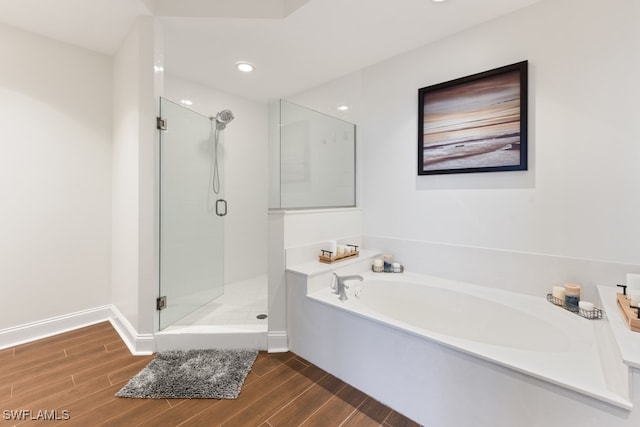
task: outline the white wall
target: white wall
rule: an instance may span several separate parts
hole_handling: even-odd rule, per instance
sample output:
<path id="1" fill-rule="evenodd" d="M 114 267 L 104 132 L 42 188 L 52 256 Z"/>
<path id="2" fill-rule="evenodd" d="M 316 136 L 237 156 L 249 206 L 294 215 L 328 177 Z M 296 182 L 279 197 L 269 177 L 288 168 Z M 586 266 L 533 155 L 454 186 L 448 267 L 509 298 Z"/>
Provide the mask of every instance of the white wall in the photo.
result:
<path id="1" fill-rule="evenodd" d="M 447 253 L 455 257 L 437 266 L 440 273 L 462 271 L 463 259 L 479 254 L 465 248 L 483 248 L 484 266 L 474 266 L 485 278 L 510 254 L 533 254 L 537 257 L 526 270 L 528 256 L 517 257 L 521 275 L 536 274 L 535 265 L 555 265 L 556 276 L 539 276 L 546 281 L 586 280 L 585 273 L 574 268 L 592 262 L 600 263 L 592 276 L 609 277 L 608 285 L 624 279 L 623 270 L 640 270 L 638 258 L 640 251 L 640 200 L 638 196 L 640 144 L 637 98 L 639 91 L 640 60 L 636 52 L 640 38 L 638 3 L 621 0 L 609 2 L 584 2 L 576 0 L 560 0 L 538 4 L 388 60 L 291 98 L 311 108 L 322 108 L 346 101 L 356 106 L 352 114 L 358 127 L 359 161 L 362 166 L 361 205 L 363 209 L 365 244 L 387 245 L 371 249 L 396 250 L 409 258 L 409 248 L 423 252 L 411 256 L 416 265 L 429 265 L 428 254 Z M 528 59 L 529 63 L 529 171 L 510 172 L 417 176 L 417 93 L 419 88 Z M 513 270 L 504 275 L 513 279 Z M 515 287 L 512 280 L 503 286 Z M 537 283 L 544 288 L 553 283 Z"/>
<path id="2" fill-rule="evenodd" d="M 287 100 L 325 114 L 353 123 L 358 123 L 362 119 L 361 115 L 362 107 L 362 77 L 363 71 L 361 70 L 346 75 L 336 80 L 328 82 L 319 86 L 300 93 L 294 94 L 286 98 Z M 338 106 L 345 106 L 350 107 L 346 110 L 338 110 Z"/>
<path id="3" fill-rule="evenodd" d="M 0 329 L 42 320 L 109 304 L 111 207 L 110 179 L 111 131 L 111 61 L 108 57 L 0 24 L 0 55 L 3 64 L 0 68 L 0 127 L 3 131 L 0 146 L 0 194 L 2 198 L 0 229 L 0 287 L 3 302 Z"/>
<path id="4" fill-rule="evenodd" d="M 113 197 L 112 218 L 112 299 L 117 308 L 129 321 L 133 327 L 137 327 L 137 309 L 138 297 L 137 293 L 138 253 L 137 225 L 138 207 L 138 188 L 137 184 L 138 154 L 137 134 L 139 118 L 138 103 L 137 59 L 139 46 L 131 40 L 137 34 L 130 34 L 118 51 L 114 59 L 114 79 L 113 112 L 114 122 L 112 184 Z M 135 26 L 132 32 L 138 32 Z"/>
<path id="5" fill-rule="evenodd" d="M 154 43 L 155 31 L 153 18 L 138 18 L 114 58 L 113 94 L 113 126 L 114 132 L 112 174 L 113 179 L 112 240 L 112 302 L 136 332 L 150 334 L 154 329 L 155 298 L 158 294 L 157 275 L 157 233 L 156 162 L 157 132 L 155 128 L 156 100 L 154 81 Z"/>
<path id="6" fill-rule="evenodd" d="M 164 94 L 167 98 L 177 103 L 188 99 L 194 103 L 188 108 L 206 116 L 214 116 L 221 110 L 230 109 L 236 118 L 225 128 L 222 151 L 224 158 L 224 171 L 221 177 L 228 206 L 228 214 L 225 218 L 225 284 L 267 273 L 267 145 L 268 137 L 267 120 L 267 104 L 259 103 L 235 96 L 216 89 L 200 85 L 166 73 Z"/>
<path id="7" fill-rule="evenodd" d="M 640 200 L 637 196 L 640 171 L 637 165 L 640 154 L 637 99 L 640 64 L 638 56 L 629 53 L 637 50 L 640 32 L 637 2 L 618 0 L 607 2 L 584 2 L 576 0 L 544 2 L 369 68 L 363 72 L 363 109 L 361 127 L 363 140 L 365 233 L 403 239 L 410 239 L 637 264 L 640 251 Z M 530 62 L 529 171 L 416 177 L 417 89 L 422 87 L 526 59 Z"/>

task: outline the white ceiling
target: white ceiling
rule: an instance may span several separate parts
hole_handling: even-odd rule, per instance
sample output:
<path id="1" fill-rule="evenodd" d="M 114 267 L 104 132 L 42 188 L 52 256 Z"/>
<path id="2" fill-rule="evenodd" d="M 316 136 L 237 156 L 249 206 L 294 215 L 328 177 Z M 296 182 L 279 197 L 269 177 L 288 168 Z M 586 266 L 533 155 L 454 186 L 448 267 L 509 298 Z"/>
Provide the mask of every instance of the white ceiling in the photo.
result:
<path id="1" fill-rule="evenodd" d="M 264 101 L 270 97 L 284 97 L 370 65 L 534 3 L 541 0 L 450 0 L 437 4 L 429 0 L 0 0 L 0 22 L 108 55 L 115 53 L 137 16 L 158 16 L 163 30 L 165 70 L 170 73 L 247 98 Z M 257 67 L 254 73 L 247 75 L 238 73 L 233 65 L 240 60 L 250 61 Z"/>

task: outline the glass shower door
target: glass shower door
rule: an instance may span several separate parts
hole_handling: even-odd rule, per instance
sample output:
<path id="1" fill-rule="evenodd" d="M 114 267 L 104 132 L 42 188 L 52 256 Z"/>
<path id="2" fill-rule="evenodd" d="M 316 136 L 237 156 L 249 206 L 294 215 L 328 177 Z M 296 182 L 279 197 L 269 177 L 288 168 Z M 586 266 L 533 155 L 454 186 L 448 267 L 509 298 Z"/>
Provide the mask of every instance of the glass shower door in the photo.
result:
<path id="1" fill-rule="evenodd" d="M 224 218 L 216 213 L 216 200 L 223 199 L 223 185 L 217 195 L 212 191 L 212 174 L 213 138 L 210 118 L 161 97 L 160 103 L 161 117 L 166 120 L 166 130 L 160 131 L 160 295 L 166 298 L 166 307 L 160 311 L 160 330 L 165 328 L 223 294 Z M 219 158 L 220 178 L 224 177 L 221 158 Z"/>

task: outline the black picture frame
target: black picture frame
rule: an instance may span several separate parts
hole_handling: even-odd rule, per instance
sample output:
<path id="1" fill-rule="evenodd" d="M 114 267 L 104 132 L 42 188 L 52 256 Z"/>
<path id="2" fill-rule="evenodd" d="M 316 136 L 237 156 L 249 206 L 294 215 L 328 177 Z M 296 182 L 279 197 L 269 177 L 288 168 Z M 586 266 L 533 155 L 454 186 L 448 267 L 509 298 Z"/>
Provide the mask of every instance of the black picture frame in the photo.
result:
<path id="1" fill-rule="evenodd" d="M 527 170 L 528 86 L 528 60 L 422 88 L 418 92 L 418 175 Z"/>

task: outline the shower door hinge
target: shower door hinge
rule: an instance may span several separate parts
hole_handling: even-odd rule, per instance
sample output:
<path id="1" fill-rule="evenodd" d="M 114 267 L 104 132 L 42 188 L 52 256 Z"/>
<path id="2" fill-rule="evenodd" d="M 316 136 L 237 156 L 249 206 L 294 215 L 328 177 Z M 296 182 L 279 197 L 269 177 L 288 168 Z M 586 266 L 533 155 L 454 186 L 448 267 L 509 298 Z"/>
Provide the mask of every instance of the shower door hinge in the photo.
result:
<path id="1" fill-rule="evenodd" d="M 162 310 L 166 308 L 167 306 L 167 300 L 166 296 L 160 296 L 162 297 L 158 297 L 156 301 L 156 309 L 158 310 Z"/>
<path id="2" fill-rule="evenodd" d="M 157 117 L 157 129 L 160 130 L 167 130 L 167 120 L 161 117 Z"/>

